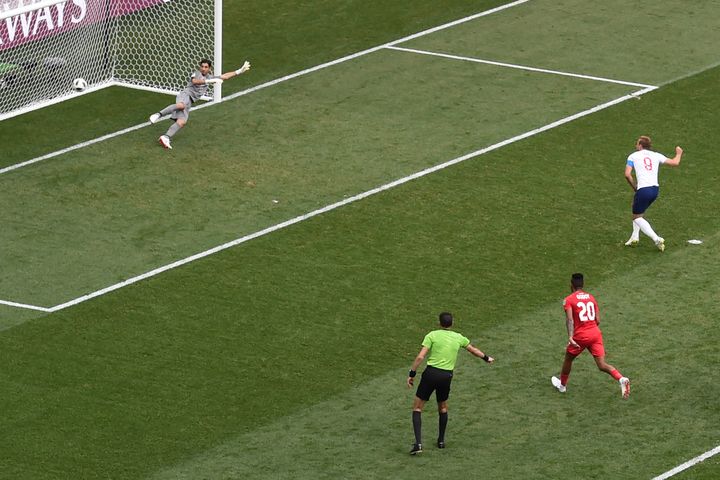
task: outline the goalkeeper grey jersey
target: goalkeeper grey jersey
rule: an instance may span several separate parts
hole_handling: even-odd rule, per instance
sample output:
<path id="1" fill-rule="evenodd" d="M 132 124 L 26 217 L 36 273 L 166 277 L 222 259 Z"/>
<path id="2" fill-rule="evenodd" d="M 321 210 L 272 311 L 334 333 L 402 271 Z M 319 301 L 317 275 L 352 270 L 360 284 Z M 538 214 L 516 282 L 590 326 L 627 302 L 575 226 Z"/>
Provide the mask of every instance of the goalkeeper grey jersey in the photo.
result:
<path id="1" fill-rule="evenodd" d="M 201 97 L 207 95 L 208 85 L 206 84 L 200 84 L 196 85 L 192 83 L 192 79 L 201 79 L 205 80 L 210 77 L 203 76 L 200 71 L 195 71 L 191 76 L 186 88 L 186 91 L 190 97 L 193 103 L 201 99 Z"/>

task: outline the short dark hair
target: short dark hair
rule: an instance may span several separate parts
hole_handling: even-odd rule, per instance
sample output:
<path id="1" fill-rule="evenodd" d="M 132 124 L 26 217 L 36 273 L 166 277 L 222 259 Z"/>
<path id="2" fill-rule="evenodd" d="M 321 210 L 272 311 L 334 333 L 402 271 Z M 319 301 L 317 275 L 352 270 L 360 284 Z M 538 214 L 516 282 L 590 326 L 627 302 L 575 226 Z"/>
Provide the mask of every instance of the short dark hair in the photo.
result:
<path id="1" fill-rule="evenodd" d="M 208 64 L 209 67 L 212 68 L 212 62 L 209 60 L 204 58 L 199 61 L 199 65 L 202 66 L 202 64 Z"/>
<path id="2" fill-rule="evenodd" d="M 582 288 L 584 285 L 584 277 L 582 273 L 573 273 L 571 277 L 571 285 L 575 288 Z"/>
<path id="3" fill-rule="evenodd" d="M 439 321 L 441 326 L 447 328 L 451 326 L 452 326 L 453 321 L 453 317 L 451 313 L 447 312 L 443 312 L 439 314 Z"/>

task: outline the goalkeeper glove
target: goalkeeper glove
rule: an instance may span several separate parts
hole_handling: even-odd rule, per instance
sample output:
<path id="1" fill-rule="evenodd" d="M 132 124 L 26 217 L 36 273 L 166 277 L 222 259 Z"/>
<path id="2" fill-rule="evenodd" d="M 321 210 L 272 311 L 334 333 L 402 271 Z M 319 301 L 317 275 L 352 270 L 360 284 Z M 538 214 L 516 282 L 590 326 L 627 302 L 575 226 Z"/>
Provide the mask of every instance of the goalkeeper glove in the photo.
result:
<path id="1" fill-rule="evenodd" d="M 243 65 L 239 69 L 235 70 L 235 74 L 238 75 L 239 75 L 249 70 L 251 66 L 250 62 L 249 61 L 245 61 Z"/>
<path id="2" fill-rule="evenodd" d="M 222 84 L 223 82 L 223 80 L 221 78 L 217 77 L 209 77 L 211 78 L 207 78 L 205 81 L 206 84 Z"/>

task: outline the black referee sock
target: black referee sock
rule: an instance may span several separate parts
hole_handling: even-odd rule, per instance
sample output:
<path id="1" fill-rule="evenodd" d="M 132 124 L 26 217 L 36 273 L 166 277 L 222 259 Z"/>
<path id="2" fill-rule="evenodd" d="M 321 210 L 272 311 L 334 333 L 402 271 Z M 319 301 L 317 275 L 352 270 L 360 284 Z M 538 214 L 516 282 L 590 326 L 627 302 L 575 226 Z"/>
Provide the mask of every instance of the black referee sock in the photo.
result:
<path id="1" fill-rule="evenodd" d="M 449 413 L 445 412 L 443 413 L 439 413 L 439 431 L 438 442 L 444 442 L 445 433 L 448 421 L 448 414 Z"/>
<path id="2" fill-rule="evenodd" d="M 422 422 L 421 417 L 421 412 L 417 411 L 412 411 L 412 417 L 413 427 L 414 431 L 416 444 L 422 444 L 421 435 L 421 426 Z"/>

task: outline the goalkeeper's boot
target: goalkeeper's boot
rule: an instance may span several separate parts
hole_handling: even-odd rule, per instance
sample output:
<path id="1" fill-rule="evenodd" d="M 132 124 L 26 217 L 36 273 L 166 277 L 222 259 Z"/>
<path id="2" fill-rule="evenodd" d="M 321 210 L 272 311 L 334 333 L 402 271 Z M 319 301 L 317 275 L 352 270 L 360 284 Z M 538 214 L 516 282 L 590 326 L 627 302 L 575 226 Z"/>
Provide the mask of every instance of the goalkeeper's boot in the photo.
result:
<path id="1" fill-rule="evenodd" d="M 166 135 L 162 135 L 159 139 L 159 143 L 166 149 L 172 149 L 172 147 L 170 143 L 170 138 Z"/>
<path id="2" fill-rule="evenodd" d="M 659 236 L 657 240 L 655 243 L 656 246 L 660 252 L 664 252 L 665 248 L 665 245 L 664 238 L 660 237 Z"/>
<path id="3" fill-rule="evenodd" d="M 160 119 L 161 118 L 161 114 L 158 112 L 153 114 L 149 117 L 149 120 L 152 125 L 153 124 L 157 123 Z"/>
<path id="4" fill-rule="evenodd" d="M 619 379 L 619 381 L 621 389 L 622 398 L 625 399 L 629 398 L 630 392 L 630 382 L 628 378 L 627 377 L 623 377 Z"/>

